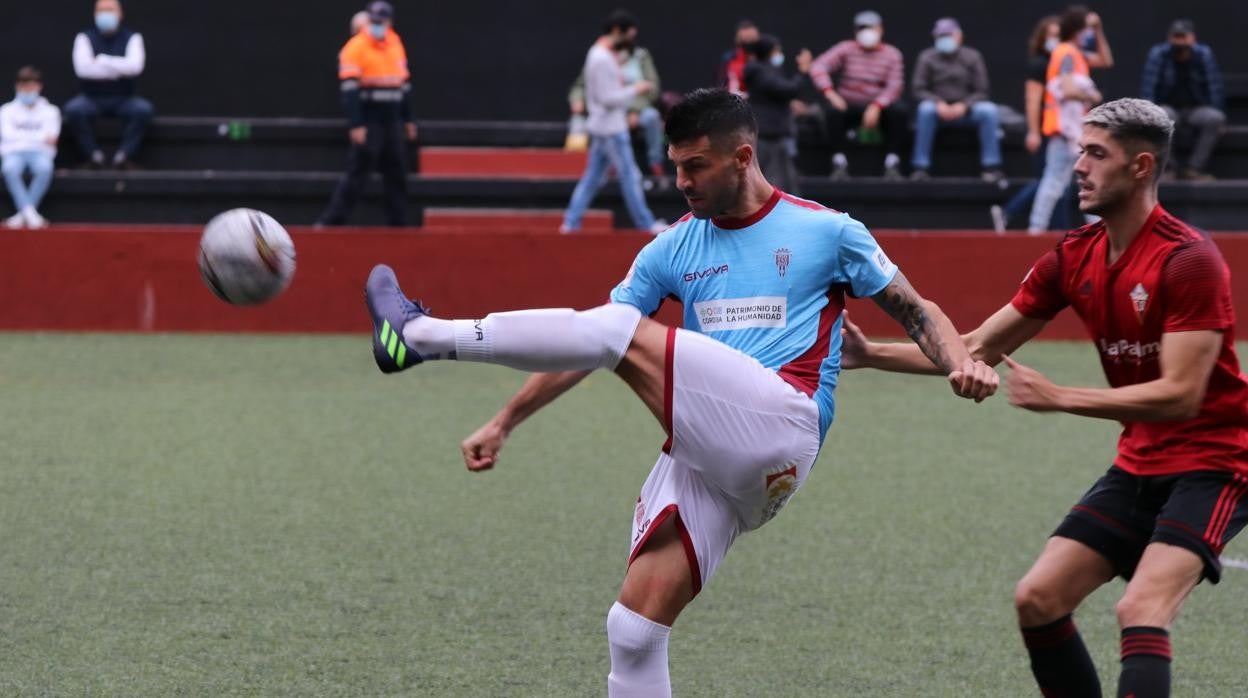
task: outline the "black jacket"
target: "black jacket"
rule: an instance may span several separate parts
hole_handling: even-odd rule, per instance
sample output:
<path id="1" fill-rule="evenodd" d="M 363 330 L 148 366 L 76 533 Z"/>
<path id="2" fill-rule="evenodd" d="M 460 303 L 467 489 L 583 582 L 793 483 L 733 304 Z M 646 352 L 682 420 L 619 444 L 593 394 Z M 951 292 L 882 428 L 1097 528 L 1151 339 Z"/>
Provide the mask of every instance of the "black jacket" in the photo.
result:
<path id="1" fill-rule="evenodd" d="M 755 60 L 747 64 L 744 72 L 746 89 L 759 126 L 759 137 L 768 139 L 793 137 L 795 131 L 790 102 L 801 94 L 809 79 L 805 74 L 786 76 L 781 69 L 770 64 Z"/>

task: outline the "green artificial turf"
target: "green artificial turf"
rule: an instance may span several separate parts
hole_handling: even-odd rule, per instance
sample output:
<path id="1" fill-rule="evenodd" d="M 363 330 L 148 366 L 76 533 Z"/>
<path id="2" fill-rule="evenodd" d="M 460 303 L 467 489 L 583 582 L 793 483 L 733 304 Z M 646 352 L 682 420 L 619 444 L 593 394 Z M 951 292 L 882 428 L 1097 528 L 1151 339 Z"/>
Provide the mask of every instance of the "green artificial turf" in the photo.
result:
<path id="1" fill-rule="evenodd" d="M 664 438 L 660 427 L 616 377 L 598 373 L 516 431 L 494 472 L 470 475 L 459 460 L 458 442 L 492 414 L 524 376 L 493 366 L 442 364 L 387 378 L 374 369 L 366 338 L 355 337 L 178 335 L 0 334 L 0 695 L 274 695 L 603 696 L 608 666 L 604 620 L 622 579 L 635 498 Z M 670 650 L 674 688 L 681 696 L 1037 696 L 1013 617 L 1012 589 L 1065 511 L 1111 462 L 1117 432 L 1114 423 L 1012 410 L 1000 397 L 978 406 L 955 399 L 940 380 L 860 372 L 843 376 L 836 421 L 808 485 L 772 523 L 740 539 L 715 578 L 676 624 Z M 1228 568 L 1220 587 L 1199 587 L 1174 629 L 1176 696 L 1248 695 L 1248 571 Z M 1116 581 L 1091 598 L 1077 617 L 1110 696 L 1116 681 L 1118 635 L 1112 607 L 1123 585 Z M 1089 345 L 1037 343 L 1017 355 L 1061 382 L 1103 383 Z M 1248 545 L 1237 539 L 1226 554 L 1246 556 Z"/>

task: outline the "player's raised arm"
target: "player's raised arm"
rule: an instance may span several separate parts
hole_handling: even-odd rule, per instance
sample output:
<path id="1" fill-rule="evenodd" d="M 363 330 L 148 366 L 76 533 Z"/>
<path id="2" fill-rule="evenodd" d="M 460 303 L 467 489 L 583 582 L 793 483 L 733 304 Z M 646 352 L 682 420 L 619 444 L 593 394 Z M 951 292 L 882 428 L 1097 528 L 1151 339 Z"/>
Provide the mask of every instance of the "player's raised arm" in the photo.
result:
<path id="1" fill-rule="evenodd" d="M 995 372 L 983 362 L 973 358 L 952 324 L 939 307 L 921 297 L 901 272 L 897 272 L 892 281 L 881 291 L 872 296 L 876 303 L 900 324 L 929 362 L 949 379 L 952 388 L 959 396 L 980 401 L 994 393 L 998 384 L 998 378 Z"/>

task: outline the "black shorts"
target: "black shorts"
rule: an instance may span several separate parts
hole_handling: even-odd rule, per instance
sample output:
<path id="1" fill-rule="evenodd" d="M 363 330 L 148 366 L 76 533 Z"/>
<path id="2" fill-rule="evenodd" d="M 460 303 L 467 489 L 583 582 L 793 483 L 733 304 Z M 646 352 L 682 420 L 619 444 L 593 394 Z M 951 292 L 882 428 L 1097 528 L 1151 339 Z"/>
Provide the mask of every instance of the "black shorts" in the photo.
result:
<path id="1" fill-rule="evenodd" d="M 1094 549 L 1111 562 L 1117 574 L 1130 579 L 1147 545 L 1152 542 L 1171 544 L 1195 552 L 1204 562 L 1204 577 L 1216 585 L 1221 579 L 1220 554 L 1223 548 L 1248 522 L 1248 476 L 1223 470 L 1204 470 L 1164 476 L 1135 476 L 1113 465 L 1072 509 L 1053 535 L 1076 540 Z"/>

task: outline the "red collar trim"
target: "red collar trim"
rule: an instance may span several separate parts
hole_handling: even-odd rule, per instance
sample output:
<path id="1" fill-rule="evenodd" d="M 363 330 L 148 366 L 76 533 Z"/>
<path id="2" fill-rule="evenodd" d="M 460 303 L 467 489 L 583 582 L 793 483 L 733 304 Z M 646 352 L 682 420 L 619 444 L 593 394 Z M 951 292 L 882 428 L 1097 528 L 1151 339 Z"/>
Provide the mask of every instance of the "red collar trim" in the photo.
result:
<path id="1" fill-rule="evenodd" d="M 746 228 L 758 222 L 768 215 L 782 199 L 782 192 L 774 186 L 772 194 L 764 205 L 754 213 L 744 218 L 712 218 L 712 223 L 721 229 L 734 230 Z"/>

